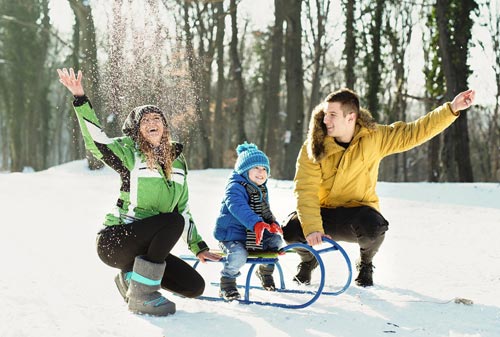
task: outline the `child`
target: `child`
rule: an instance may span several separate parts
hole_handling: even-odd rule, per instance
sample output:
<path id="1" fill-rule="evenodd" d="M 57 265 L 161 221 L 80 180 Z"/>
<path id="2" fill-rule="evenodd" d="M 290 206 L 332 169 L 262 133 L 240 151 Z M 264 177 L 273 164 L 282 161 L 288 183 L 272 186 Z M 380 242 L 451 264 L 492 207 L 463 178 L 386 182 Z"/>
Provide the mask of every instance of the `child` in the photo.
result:
<path id="1" fill-rule="evenodd" d="M 268 194 L 266 184 L 270 169 L 268 157 L 254 144 L 245 143 L 237 146 L 238 157 L 233 171 L 226 186 L 225 194 L 214 232 L 215 238 L 220 241 L 221 248 L 227 253 L 227 260 L 221 273 L 220 290 L 220 296 L 229 301 L 239 299 L 240 295 L 236 287 L 236 277 L 240 275 L 240 270 L 246 262 L 248 255 L 248 249 L 258 248 L 268 251 L 277 251 L 284 245 L 281 235 L 282 231 L 269 207 Z M 265 265 L 261 264 L 256 272 L 265 290 L 275 291 L 275 286 L 272 274 L 274 270 L 274 264 Z"/>

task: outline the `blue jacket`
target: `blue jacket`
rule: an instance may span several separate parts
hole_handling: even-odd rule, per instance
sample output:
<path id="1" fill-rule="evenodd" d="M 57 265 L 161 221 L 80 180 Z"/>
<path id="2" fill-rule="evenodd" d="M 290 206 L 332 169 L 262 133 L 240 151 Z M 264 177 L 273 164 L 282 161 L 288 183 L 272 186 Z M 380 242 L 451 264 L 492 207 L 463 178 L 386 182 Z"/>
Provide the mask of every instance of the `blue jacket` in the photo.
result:
<path id="1" fill-rule="evenodd" d="M 226 186 L 225 193 L 221 206 L 220 212 L 216 222 L 216 226 L 214 230 L 214 235 L 217 240 L 222 241 L 246 241 L 246 229 L 253 231 L 255 223 L 265 221 L 261 216 L 257 215 L 251 208 L 249 202 L 249 196 L 245 188 L 240 182 L 249 183 L 256 186 L 245 177 L 233 171 Z M 264 236 L 269 233 L 265 230 Z"/>

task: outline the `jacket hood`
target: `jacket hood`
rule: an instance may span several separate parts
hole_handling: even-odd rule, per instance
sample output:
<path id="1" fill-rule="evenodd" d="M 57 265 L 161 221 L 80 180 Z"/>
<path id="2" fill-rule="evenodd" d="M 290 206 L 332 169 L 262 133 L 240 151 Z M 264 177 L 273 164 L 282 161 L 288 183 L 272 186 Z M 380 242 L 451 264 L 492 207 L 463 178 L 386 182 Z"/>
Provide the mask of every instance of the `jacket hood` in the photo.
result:
<path id="1" fill-rule="evenodd" d="M 308 156 L 316 162 L 319 162 L 326 155 L 325 144 L 325 140 L 327 136 L 327 130 L 325 125 L 323 122 L 327 102 L 323 102 L 316 107 L 313 111 L 308 130 L 307 139 L 307 150 Z M 368 110 L 361 108 L 359 115 L 356 121 L 355 137 L 364 130 L 375 130 L 377 124 Z"/>
<path id="2" fill-rule="evenodd" d="M 150 113 L 155 113 L 159 114 L 162 118 L 165 127 L 168 127 L 167 119 L 165 113 L 156 106 L 152 105 L 142 105 L 144 106 L 139 106 L 133 109 L 129 114 L 123 124 L 122 128 L 122 132 L 126 135 L 130 137 L 136 142 L 139 130 L 139 125 L 142 118 L 145 114 Z"/>

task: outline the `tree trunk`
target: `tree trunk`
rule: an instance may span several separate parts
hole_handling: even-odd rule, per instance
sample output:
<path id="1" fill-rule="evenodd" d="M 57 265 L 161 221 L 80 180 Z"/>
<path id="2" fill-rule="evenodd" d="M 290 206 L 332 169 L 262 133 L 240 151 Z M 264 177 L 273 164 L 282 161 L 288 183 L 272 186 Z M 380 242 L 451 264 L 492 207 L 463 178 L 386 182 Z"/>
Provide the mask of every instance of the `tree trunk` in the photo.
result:
<path id="1" fill-rule="evenodd" d="M 356 42 L 354 22 L 354 16 L 356 1 L 354 0 L 347 0 L 343 2 L 345 6 L 346 24 L 346 32 L 345 39 L 344 56 L 346 60 L 346 64 L 344 70 L 346 87 L 354 90 L 356 81 L 354 69 L 355 64 L 356 60 Z"/>
<path id="2" fill-rule="evenodd" d="M 238 39 L 237 16 L 237 5 L 235 0 L 231 0 L 230 4 L 231 22 L 232 36 L 230 44 L 230 51 L 232 63 L 232 68 L 237 91 L 236 108 L 234 114 L 236 117 L 237 123 L 236 138 L 237 144 L 241 143 L 247 139 L 246 133 L 244 128 L 245 122 L 245 102 L 246 96 L 245 87 L 242 74 L 242 66 L 238 52 Z"/>
<path id="3" fill-rule="evenodd" d="M 48 125 L 50 118 L 50 110 L 47 97 L 49 82 L 47 78 L 47 73 L 43 71 L 48 52 L 50 21 L 48 17 L 48 5 L 47 1 L 22 0 L 24 1 L 7 1 L 0 4 L 0 11 L 2 15 L 2 26 L 0 30 L 2 64 L 0 64 L 6 91 L 2 93 L 5 101 L 4 125 L 8 130 L 5 134 L 9 148 L 7 152 L 10 157 L 6 159 L 9 163 L 9 169 L 14 172 L 21 171 L 26 167 L 31 167 L 38 170 L 46 167 L 46 159 L 48 151 L 49 134 Z"/>
<path id="4" fill-rule="evenodd" d="M 197 118 L 201 141 L 205 151 L 202 162 L 202 169 L 212 167 L 210 145 L 210 140 L 207 131 L 201 105 L 201 100 L 203 89 L 196 86 L 198 90 L 194 97 L 196 114 Z M 184 20 L 184 28 L 187 60 L 188 60 L 190 76 L 192 83 L 198 84 L 201 82 L 198 76 L 198 70 L 196 66 L 193 45 L 193 38 L 189 21 L 189 8 L 190 4 L 188 2 L 184 2 L 183 6 Z"/>
<path id="5" fill-rule="evenodd" d="M 439 33 L 439 41 L 441 62 L 446 82 L 446 91 L 445 98 L 450 102 L 457 93 L 467 89 L 467 81 L 470 71 L 467 64 L 468 54 L 468 44 L 471 37 L 472 20 L 470 18 L 470 13 L 478 5 L 472 0 L 459 1 L 455 0 L 436 0 L 436 14 Z M 473 182 L 473 177 L 469 146 L 467 111 L 462 111 L 460 117 L 445 132 L 444 153 L 447 181 Z M 458 2 L 451 7 L 452 1 Z"/>
<path id="6" fill-rule="evenodd" d="M 283 4 L 283 0 L 274 0 L 274 9 L 275 20 L 271 38 L 271 62 L 264 99 L 264 108 L 262 113 L 266 115 L 266 133 L 264 149 L 270 160 L 271 167 L 274 176 L 278 177 L 282 175 L 282 147 L 279 142 L 281 126 L 280 111 L 280 92 L 281 88 L 280 84 L 282 64 L 283 48 L 283 25 L 284 21 Z"/>
<path id="7" fill-rule="evenodd" d="M 215 42 L 215 47 L 217 51 L 217 81 L 215 109 L 215 113 L 212 133 L 213 137 L 212 165 L 217 168 L 222 167 L 223 161 L 223 146 L 224 134 L 228 133 L 228 128 L 223 126 L 227 125 L 224 119 L 223 110 L 223 101 L 225 76 L 224 75 L 224 45 L 225 23 L 225 14 L 222 2 L 216 2 L 214 5 L 216 9 L 215 13 L 217 32 Z"/>
<path id="8" fill-rule="evenodd" d="M 324 67 L 324 55 L 327 51 L 327 47 L 324 41 L 326 34 L 325 26 L 328 14 L 329 13 L 330 1 L 322 2 L 320 0 L 316 0 L 316 32 L 313 32 L 312 37 L 313 35 L 314 54 L 312 55 L 313 59 L 313 72 L 311 84 L 311 92 L 308 113 L 312 112 L 314 108 L 320 101 L 320 85 Z M 311 24 L 311 29 L 313 29 L 313 20 L 309 12 Z"/>
<path id="9" fill-rule="evenodd" d="M 95 29 L 92 13 L 89 1 L 69 0 L 70 6 L 75 14 L 75 18 L 78 23 L 79 33 L 79 49 L 76 55 L 81 55 L 80 66 L 84 73 L 84 77 L 86 82 L 84 86 L 86 94 L 92 100 L 92 104 L 97 114 L 102 114 L 102 105 L 101 98 L 99 94 L 99 78 Z M 92 170 L 101 168 L 104 165 L 98 160 L 87 150 L 86 155 L 90 169 Z M 101 122 L 105 123 L 106 119 L 101 118 Z"/>
<path id="10" fill-rule="evenodd" d="M 378 96 L 381 86 L 381 75 L 380 71 L 381 59 L 381 48 L 382 20 L 384 8 L 384 0 L 376 0 L 374 15 L 373 14 L 370 32 L 372 43 L 372 53 L 367 56 L 368 60 L 367 64 L 368 64 L 367 74 L 368 86 L 367 100 L 368 108 L 376 120 L 380 120 L 379 105 L 379 100 Z"/>
<path id="11" fill-rule="evenodd" d="M 285 51 L 286 67 L 287 99 L 286 107 L 287 119 L 286 117 L 285 155 L 283 175 L 283 179 L 293 179 L 295 172 L 295 164 L 303 139 L 304 105 L 303 90 L 304 92 L 303 77 L 302 54 L 302 47 L 301 38 L 302 34 L 301 15 L 301 10 L 302 0 L 290 2 L 284 9 L 287 24 L 286 33 Z"/>

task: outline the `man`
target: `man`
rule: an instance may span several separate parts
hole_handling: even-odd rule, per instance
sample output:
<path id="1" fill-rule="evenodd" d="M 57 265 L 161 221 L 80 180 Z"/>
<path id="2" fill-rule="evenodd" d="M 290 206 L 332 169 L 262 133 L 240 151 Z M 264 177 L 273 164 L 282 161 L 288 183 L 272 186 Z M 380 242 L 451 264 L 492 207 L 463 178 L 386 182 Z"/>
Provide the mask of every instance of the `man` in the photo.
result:
<path id="1" fill-rule="evenodd" d="M 357 264 L 359 273 L 355 281 L 357 285 L 364 287 L 373 285 L 373 268 L 372 261 L 383 241 L 389 224 L 379 211 L 379 199 L 376 193 L 376 184 L 381 160 L 388 155 L 408 150 L 427 141 L 447 128 L 459 115 L 459 111 L 469 108 L 474 103 L 475 91 L 468 90 L 457 95 L 451 103 L 447 103 L 415 121 L 410 123 L 398 122 L 388 125 L 377 125 L 369 112 L 360 108 L 359 99 L 356 93 L 348 89 L 342 89 L 328 95 L 324 102 L 317 106 L 313 112 L 307 138 L 302 147 L 297 159 L 294 192 L 297 199 L 297 211 L 292 214 L 284 228 L 284 237 L 287 242 L 306 242 L 312 246 L 321 244 L 324 236 L 330 237 L 337 241 L 357 242 L 360 247 L 360 258 Z M 297 283 L 309 284 L 312 270 L 317 266 L 317 260 L 307 251 L 300 251 L 301 262 L 298 266 L 298 272 L 294 279 Z"/>

